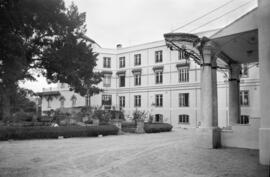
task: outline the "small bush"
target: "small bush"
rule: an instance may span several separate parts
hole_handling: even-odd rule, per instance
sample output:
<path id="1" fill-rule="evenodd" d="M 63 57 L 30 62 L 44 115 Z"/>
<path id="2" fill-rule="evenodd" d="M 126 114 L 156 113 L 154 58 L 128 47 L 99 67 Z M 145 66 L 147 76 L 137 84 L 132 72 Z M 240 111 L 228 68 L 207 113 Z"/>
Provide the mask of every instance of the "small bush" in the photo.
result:
<path id="1" fill-rule="evenodd" d="M 32 121 L 33 115 L 34 114 L 24 112 L 22 111 L 15 113 L 15 121 Z"/>
<path id="2" fill-rule="evenodd" d="M 145 132 L 148 133 L 154 133 L 163 132 L 167 132 L 171 131 L 173 127 L 171 127 L 173 126 L 167 123 L 145 123 L 144 128 Z"/>
<path id="3" fill-rule="evenodd" d="M 122 128 L 135 128 L 136 127 L 136 123 L 134 122 L 122 122 Z"/>
<path id="4" fill-rule="evenodd" d="M 118 129 L 116 126 L 110 125 L 102 125 L 100 126 L 91 126 L 83 127 L 79 126 L 57 127 L 4 127 L 0 127 L 0 140 L 16 139 L 20 140 L 25 139 L 40 139 L 57 138 L 60 136 L 62 136 L 66 138 L 71 137 L 91 137 L 100 135 L 100 134 L 104 136 L 107 135 L 115 135 L 118 133 Z"/>

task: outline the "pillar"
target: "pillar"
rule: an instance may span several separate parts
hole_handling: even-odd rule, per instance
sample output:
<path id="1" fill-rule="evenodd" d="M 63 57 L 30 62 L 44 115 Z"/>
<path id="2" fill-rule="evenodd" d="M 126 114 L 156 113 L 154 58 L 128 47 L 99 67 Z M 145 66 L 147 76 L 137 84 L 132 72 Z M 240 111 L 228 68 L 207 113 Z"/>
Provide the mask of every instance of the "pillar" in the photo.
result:
<path id="1" fill-rule="evenodd" d="M 201 64 L 201 126 L 197 130 L 197 138 L 199 138 L 196 142 L 204 147 L 209 148 L 216 148 L 220 147 L 220 131 L 218 127 L 218 122 L 217 91 L 216 60 L 216 55 L 217 49 L 213 42 L 209 42 L 204 46 L 203 53 L 203 61 Z"/>
<path id="2" fill-rule="evenodd" d="M 240 74 L 241 68 L 240 64 L 232 64 L 230 65 L 229 74 L 229 126 L 231 126 L 237 123 L 240 116 L 241 111 L 240 106 Z"/>
<path id="3" fill-rule="evenodd" d="M 217 117 L 218 119 L 217 112 L 217 87 L 216 66 L 216 61 L 215 52 L 211 45 L 204 47 L 203 53 L 204 59 L 204 60 L 202 64 L 201 65 L 201 118 L 202 122 L 201 123 L 201 127 L 206 128 L 213 127 L 217 127 Z"/>
<path id="4" fill-rule="evenodd" d="M 259 56 L 260 78 L 260 99 L 261 125 L 259 131 L 259 151 L 260 163 L 266 165 L 270 165 L 270 100 L 270 91 L 269 93 L 270 85 L 270 34 L 270 20 L 269 22 L 270 16 L 270 1 L 264 0 L 258 0 L 258 24 L 259 42 L 258 40 L 259 48 Z"/>

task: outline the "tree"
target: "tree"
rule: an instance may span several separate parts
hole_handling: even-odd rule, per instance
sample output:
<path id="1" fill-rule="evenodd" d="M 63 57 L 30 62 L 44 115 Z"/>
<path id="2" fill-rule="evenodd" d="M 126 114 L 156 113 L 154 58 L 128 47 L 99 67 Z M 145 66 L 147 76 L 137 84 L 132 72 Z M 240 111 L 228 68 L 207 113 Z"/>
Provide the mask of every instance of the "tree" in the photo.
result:
<path id="1" fill-rule="evenodd" d="M 25 112 L 37 113 L 36 112 L 37 106 L 35 101 L 34 100 L 30 100 L 29 97 L 34 95 L 33 91 L 28 89 L 20 88 L 15 92 L 15 94 L 11 96 L 11 101 L 10 101 L 12 106 L 11 107 L 11 113 L 13 113 L 17 112 L 21 110 Z"/>
<path id="2" fill-rule="evenodd" d="M 102 91 L 96 86 L 101 80 L 101 74 L 92 70 L 96 66 L 97 54 L 92 51 L 91 44 L 93 41 L 85 36 L 86 31 L 85 18 L 86 13 L 79 13 L 77 7 L 73 4 L 68 8 L 66 8 L 63 0 L 0 0 L 0 17 L 1 15 L 0 30 L 0 92 L 3 114 L 3 118 L 10 117 L 10 96 L 14 94 L 18 88 L 18 81 L 23 80 L 35 80 L 34 74 L 39 73 L 46 77 L 49 82 L 57 82 L 68 83 L 75 92 L 79 93 L 83 96 L 87 94 L 91 95 Z"/>

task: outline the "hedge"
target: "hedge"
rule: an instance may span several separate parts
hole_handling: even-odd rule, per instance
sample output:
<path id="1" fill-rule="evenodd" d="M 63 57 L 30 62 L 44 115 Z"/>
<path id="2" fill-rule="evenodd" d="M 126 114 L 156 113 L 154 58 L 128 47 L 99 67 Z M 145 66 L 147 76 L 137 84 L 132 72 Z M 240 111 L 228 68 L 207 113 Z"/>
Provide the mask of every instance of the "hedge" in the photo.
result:
<path id="1" fill-rule="evenodd" d="M 173 126 L 167 123 L 145 123 L 144 128 L 145 132 L 148 133 L 154 133 L 163 132 L 167 132 L 171 131 L 173 127 L 171 127 Z"/>
<path id="2" fill-rule="evenodd" d="M 122 124 L 122 128 L 136 128 L 136 123 L 134 122 L 129 122 L 123 121 Z"/>
<path id="3" fill-rule="evenodd" d="M 0 140 L 17 139 L 17 140 L 28 139 L 40 139 L 57 138 L 62 135 L 64 138 L 75 137 L 91 137 L 101 135 L 105 136 L 106 135 L 115 135 L 118 133 L 118 129 L 116 126 L 112 125 L 101 125 L 99 126 L 90 126 L 82 127 L 78 126 L 58 127 L 7 127 L 9 126 L 4 127 L 0 127 Z"/>

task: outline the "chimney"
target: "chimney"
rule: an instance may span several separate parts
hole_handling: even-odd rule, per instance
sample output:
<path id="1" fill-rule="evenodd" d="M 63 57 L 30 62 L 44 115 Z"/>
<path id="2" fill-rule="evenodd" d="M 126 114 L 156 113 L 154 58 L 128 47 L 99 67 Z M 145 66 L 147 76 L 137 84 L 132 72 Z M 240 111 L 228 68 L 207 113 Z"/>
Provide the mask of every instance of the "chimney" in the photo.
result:
<path id="1" fill-rule="evenodd" d="M 117 44 L 116 47 L 118 49 L 122 48 L 122 44 Z"/>

